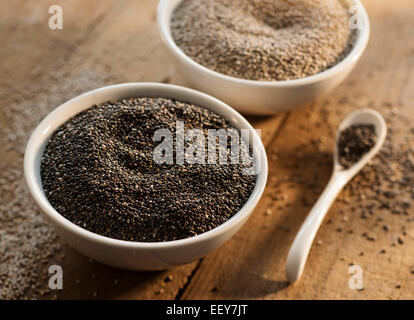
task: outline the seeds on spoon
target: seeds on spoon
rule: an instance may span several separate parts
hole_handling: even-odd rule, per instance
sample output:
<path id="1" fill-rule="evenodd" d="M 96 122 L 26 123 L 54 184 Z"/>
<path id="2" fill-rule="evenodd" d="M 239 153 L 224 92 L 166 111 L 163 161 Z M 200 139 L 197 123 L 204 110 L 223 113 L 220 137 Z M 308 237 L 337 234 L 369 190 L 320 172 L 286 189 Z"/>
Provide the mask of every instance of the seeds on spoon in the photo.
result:
<path id="1" fill-rule="evenodd" d="M 358 125 L 353 125 L 341 131 L 338 142 L 338 158 L 339 162 L 343 169 L 347 169 L 360 160 L 364 154 L 368 152 L 376 145 L 377 141 L 377 137 L 374 126 L 369 124 L 362 124 Z"/>

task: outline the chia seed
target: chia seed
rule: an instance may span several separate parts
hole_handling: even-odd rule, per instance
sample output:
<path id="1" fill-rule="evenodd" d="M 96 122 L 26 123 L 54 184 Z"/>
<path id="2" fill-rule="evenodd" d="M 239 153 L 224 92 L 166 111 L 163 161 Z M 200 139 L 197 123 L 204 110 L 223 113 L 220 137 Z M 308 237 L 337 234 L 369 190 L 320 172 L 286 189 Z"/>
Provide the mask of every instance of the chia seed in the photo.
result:
<path id="1" fill-rule="evenodd" d="M 41 164 L 41 175 L 44 191 L 52 206 L 67 219 L 81 227 L 95 233 L 112 238 L 131 241 L 152 242 L 177 240 L 197 235 L 210 230 L 225 222 L 241 209 L 250 196 L 255 184 L 255 176 L 243 174 L 243 164 L 156 164 L 152 155 L 157 144 L 153 139 L 155 130 L 163 128 L 169 129 L 175 135 L 176 121 L 184 121 L 185 129 L 200 128 L 206 134 L 208 129 L 234 129 L 223 117 L 199 106 L 170 99 L 151 97 L 141 97 L 109 102 L 94 106 L 78 114 L 66 122 L 53 134 L 46 147 Z M 222 147 L 219 143 L 217 149 Z"/>
<path id="2" fill-rule="evenodd" d="M 184 0 L 177 7 L 172 17 L 171 24 L 172 37 L 183 52 L 198 63 L 208 68 L 233 77 L 263 81 L 275 81 L 296 79 L 314 75 L 335 65 L 348 53 L 352 45 L 354 35 L 348 27 L 349 18 L 347 6 L 340 0 L 225 0 Z"/>

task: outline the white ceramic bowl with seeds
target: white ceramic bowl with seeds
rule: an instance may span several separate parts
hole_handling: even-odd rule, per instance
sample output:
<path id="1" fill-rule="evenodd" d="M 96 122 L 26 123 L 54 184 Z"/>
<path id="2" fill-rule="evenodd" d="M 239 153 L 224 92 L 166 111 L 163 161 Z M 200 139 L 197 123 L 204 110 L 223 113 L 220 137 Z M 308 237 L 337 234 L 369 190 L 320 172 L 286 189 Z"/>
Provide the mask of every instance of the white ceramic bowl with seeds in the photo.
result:
<path id="1" fill-rule="evenodd" d="M 135 270 L 161 270 L 188 263 L 204 256 L 220 246 L 234 235 L 243 225 L 247 220 L 261 197 L 267 180 L 268 168 L 266 153 L 260 138 L 250 124 L 236 111 L 224 103 L 204 93 L 178 86 L 154 83 L 128 83 L 109 86 L 94 90 L 81 95 L 61 105 L 46 117 L 33 132 L 26 149 L 24 159 L 24 168 L 26 181 L 30 191 L 39 208 L 57 230 L 60 235 L 74 248 L 83 254 L 103 263 L 117 267 Z M 75 115 L 92 106 L 108 101 L 141 96 L 148 96 L 172 98 L 202 106 L 223 116 L 237 129 L 248 129 L 250 133 L 250 144 L 257 156 L 258 172 L 254 189 L 246 204 L 230 219 L 212 230 L 190 238 L 165 242 L 133 242 L 114 239 L 99 235 L 82 228 L 68 220 L 56 211 L 49 202 L 43 190 L 40 172 L 41 159 L 47 143 L 52 134 L 65 122 Z"/>
<path id="2" fill-rule="evenodd" d="M 281 81 L 259 81 L 236 78 L 209 69 L 196 62 L 184 53 L 177 45 L 172 37 L 170 25 L 172 16 L 175 9 L 183 0 L 160 0 L 157 15 L 158 26 L 163 41 L 170 52 L 180 72 L 190 85 L 198 90 L 211 94 L 227 103 L 242 113 L 263 115 L 270 114 L 291 109 L 302 105 L 326 94 L 331 91 L 343 81 L 353 69 L 365 50 L 369 39 L 370 31 L 370 24 L 366 10 L 359 0 L 347 0 L 350 6 L 356 5 L 359 9 L 358 14 L 359 24 L 362 28 L 356 30 L 356 37 L 352 48 L 344 59 L 330 68 L 315 75 L 293 80 Z"/>

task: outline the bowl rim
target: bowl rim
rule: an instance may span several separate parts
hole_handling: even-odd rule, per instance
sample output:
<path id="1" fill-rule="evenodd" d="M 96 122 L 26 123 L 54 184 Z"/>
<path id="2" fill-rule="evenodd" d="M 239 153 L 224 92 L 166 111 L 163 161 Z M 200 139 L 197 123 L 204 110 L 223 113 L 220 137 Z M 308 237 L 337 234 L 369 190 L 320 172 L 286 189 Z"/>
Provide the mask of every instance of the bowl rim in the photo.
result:
<path id="1" fill-rule="evenodd" d="M 227 232 L 249 216 L 261 198 L 266 185 L 268 173 L 268 163 L 265 148 L 259 136 L 255 130 L 245 118 L 235 110 L 220 100 L 202 92 L 176 85 L 160 83 L 142 82 L 131 82 L 106 86 L 86 92 L 67 101 L 56 108 L 44 118 L 34 130 L 27 144 L 24 155 L 24 176 L 31 195 L 42 212 L 58 226 L 84 239 L 101 244 L 132 249 L 161 249 L 191 245 L 209 240 Z M 242 208 L 229 219 L 220 225 L 208 231 L 192 237 L 177 240 L 161 242 L 139 242 L 115 239 L 86 230 L 67 219 L 62 215 L 51 205 L 43 191 L 42 185 L 38 183 L 37 176 L 40 172 L 40 164 L 36 167 L 35 162 L 39 153 L 43 153 L 42 147 L 51 136 L 63 123 L 89 106 L 72 113 L 57 123 L 56 129 L 49 132 L 48 128 L 58 115 L 67 110 L 74 104 L 85 98 L 107 91 L 120 89 L 124 88 L 135 89 L 153 89 L 177 92 L 191 96 L 188 101 L 192 99 L 196 100 L 197 97 L 208 100 L 208 108 L 212 105 L 218 106 L 220 110 L 224 110 L 229 114 L 228 118 L 236 119 L 244 128 L 248 128 L 252 135 L 249 144 L 255 143 L 259 151 L 260 170 L 256 177 L 256 184 L 250 196 Z M 175 98 L 167 93 L 165 97 Z"/>
<path id="2" fill-rule="evenodd" d="M 259 87 L 277 88 L 301 86 L 317 82 L 323 81 L 338 73 L 345 71 L 349 65 L 356 62 L 362 55 L 368 43 L 370 34 L 370 24 L 367 12 L 360 0 L 344 0 L 351 6 L 351 2 L 360 7 L 364 25 L 364 28 L 356 30 L 356 38 L 352 48 L 344 58 L 333 66 L 314 75 L 296 79 L 277 81 L 265 81 L 244 79 L 231 76 L 210 69 L 198 63 L 182 51 L 175 42 L 171 34 L 170 27 L 171 16 L 177 6 L 183 0 L 178 0 L 174 8 L 171 12 L 171 15 L 167 16 L 166 12 L 170 5 L 170 0 L 160 0 L 157 9 L 157 25 L 163 41 L 171 53 L 179 60 L 183 62 L 186 66 L 197 70 L 210 77 L 240 85 Z"/>

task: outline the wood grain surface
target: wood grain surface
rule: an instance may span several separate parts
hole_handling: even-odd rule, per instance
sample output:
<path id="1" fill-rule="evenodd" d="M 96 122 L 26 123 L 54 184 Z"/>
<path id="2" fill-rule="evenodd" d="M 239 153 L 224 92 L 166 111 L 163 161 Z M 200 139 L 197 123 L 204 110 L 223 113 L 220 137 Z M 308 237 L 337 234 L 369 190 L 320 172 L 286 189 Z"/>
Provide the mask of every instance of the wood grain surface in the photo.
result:
<path id="1" fill-rule="evenodd" d="M 90 260 L 66 246 L 55 262 L 63 266 L 64 274 L 64 288 L 56 296 L 61 299 L 342 299 L 384 299 L 413 298 L 414 290 L 414 226 L 406 224 L 407 236 L 403 245 L 390 246 L 390 236 L 383 236 L 372 219 L 360 219 L 360 212 L 342 201 L 347 195 L 346 189 L 334 204 L 317 236 L 318 245 L 312 247 L 303 277 L 297 284 L 288 286 L 284 272 L 284 263 L 290 245 L 297 231 L 328 179 L 331 169 L 333 134 L 337 125 L 352 110 L 362 107 L 372 107 L 387 115 L 392 111 L 400 114 L 388 124 L 397 131 L 392 142 L 397 147 L 405 135 L 404 130 L 414 125 L 414 5 L 412 0 L 364 0 L 370 17 L 372 30 L 370 43 L 360 62 L 347 80 L 329 96 L 292 111 L 269 117 L 247 117 L 255 127 L 262 130 L 262 137 L 267 150 L 270 169 L 269 181 L 263 197 L 249 221 L 234 237 L 219 249 L 199 261 L 164 272 L 134 272 L 115 269 Z M 40 1 L 14 0 L 0 2 L 0 124 L 7 127 L 7 121 L 1 110 L 7 105 L 29 99 L 35 103 L 47 100 L 54 103 L 49 110 L 84 91 L 107 84 L 134 81 L 151 81 L 184 84 L 160 39 L 156 25 L 156 0 L 103 0 L 81 1 L 44 0 Z M 64 30 L 50 30 L 48 26 L 48 7 L 53 4 L 62 5 L 64 15 Z M 358 264 L 364 269 L 364 290 L 351 290 L 348 285 L 350 264 Z M 5 150 L 0 143 L 0 161 L 19 167 L 23 154 L 10 150 Z M 401 224 L 385 212 L 384 216 L 391 229 Z M 374 242 L 364 240 L 360 234 L 370 231 L 379 239 Z M 33 107 L 33 116 L 41 119 L 45 114 Z M 386 254 L 378 254 L 385 247 Z"/>

